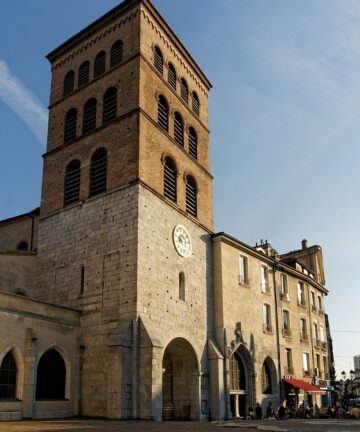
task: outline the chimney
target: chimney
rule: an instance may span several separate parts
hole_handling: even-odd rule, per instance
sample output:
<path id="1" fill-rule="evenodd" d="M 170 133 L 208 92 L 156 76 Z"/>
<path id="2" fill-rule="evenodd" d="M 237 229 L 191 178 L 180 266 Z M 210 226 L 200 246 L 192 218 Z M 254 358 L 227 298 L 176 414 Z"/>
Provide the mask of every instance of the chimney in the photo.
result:
<path id="1" fill-rule="evenodd" d="M 302 248 L 303 250 L 308 248 L 308 240 L 304 239 L 303 239 L 301 243 L 302 244 Z"/>

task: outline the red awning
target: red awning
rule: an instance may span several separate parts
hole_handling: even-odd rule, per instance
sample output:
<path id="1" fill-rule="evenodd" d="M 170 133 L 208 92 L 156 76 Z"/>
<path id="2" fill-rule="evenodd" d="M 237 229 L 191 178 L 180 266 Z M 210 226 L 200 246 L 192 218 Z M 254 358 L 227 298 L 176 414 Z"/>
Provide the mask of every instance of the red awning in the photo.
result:
<path id="1" fill-rule="evenodd" d="M 308 392 L 321 394 L 322 393 L 326 393 L 325 391 L 303 380 L 293 379 L 284 379 L 282 380 L 293 386 L 297 388 L 305 390 Z"/>

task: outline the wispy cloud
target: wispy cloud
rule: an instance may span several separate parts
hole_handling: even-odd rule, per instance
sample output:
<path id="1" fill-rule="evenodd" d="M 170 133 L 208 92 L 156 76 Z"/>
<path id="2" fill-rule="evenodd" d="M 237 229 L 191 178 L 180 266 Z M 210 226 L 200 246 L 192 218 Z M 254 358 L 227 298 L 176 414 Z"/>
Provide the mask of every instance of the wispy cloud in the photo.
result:
<path id="1" fill-rule="evenodd" d="M 46 143 L 48 116 L 47 110 L 35 96 L 12 74 L 6 62 L 0 59 L 0 99 L 17 114 L 20 118 L 36 136 L 44 147 Z"/>

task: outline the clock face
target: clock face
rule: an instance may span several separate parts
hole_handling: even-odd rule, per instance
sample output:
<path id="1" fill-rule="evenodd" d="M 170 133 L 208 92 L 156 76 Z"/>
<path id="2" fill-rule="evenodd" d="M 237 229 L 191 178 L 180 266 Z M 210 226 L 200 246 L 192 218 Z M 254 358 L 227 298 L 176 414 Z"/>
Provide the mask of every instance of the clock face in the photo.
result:
<path id="1" fill-rule="evenodd" d="M 174 228 L 173 235 L 173 239 L 175 247 L 177 251 L 181 256 L 185 257 L 189 257 L 191 254 L 192 249 L 190 236 L 187 230 L 184 226 L 180 225 L 178 225 Z"/>

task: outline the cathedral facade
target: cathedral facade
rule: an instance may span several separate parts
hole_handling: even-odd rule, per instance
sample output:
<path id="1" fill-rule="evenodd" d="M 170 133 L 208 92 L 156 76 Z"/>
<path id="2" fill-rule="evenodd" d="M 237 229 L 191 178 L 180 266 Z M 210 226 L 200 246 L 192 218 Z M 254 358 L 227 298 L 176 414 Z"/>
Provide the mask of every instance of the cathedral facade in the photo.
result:
<path id="1" fill-rule="evenodd" d="M 75 415 L 121 418 L 204 420 L 245 416 L 254 403 L 278 402 L 292 395 L 326 393 L 328 365 L 323 298 L 325 294 L 321 247 L 304 244 L 300 250 L 281 256 L 267 243 L 251 247 L 223 233 L 214 234 L 207 102 L 211 84 L 184 46 L 148 0 L 125 0 L 121 4 L 68 40 L 48 55 L 52 73 L 47 151 L 44 156 L 43 184 L 40 209 L 0 222 L 0 368 L 0 419 L 68 417 Z M 295 383 L 295 378 L 314 387 L 306 389 Z"/>

